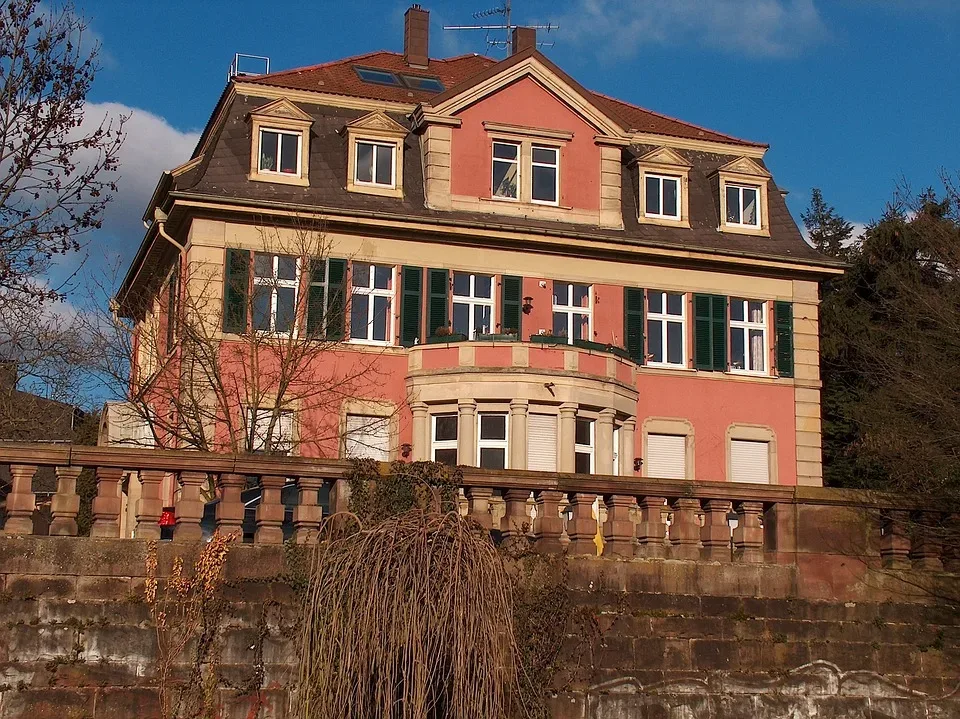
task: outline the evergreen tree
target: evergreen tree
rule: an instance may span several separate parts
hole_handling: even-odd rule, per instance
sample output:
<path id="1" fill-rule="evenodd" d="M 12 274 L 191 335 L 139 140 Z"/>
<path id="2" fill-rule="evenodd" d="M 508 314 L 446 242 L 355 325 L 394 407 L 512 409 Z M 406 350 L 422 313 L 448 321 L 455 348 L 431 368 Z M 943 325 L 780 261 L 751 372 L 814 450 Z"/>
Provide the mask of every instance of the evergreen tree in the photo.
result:
<path id="1" fill-rule="evenodd" d="M 801 213 L 801 218 L 808 233 L 810 240 L 818 251 L 834 257 L 842 258 L 845 254 L 853 232 L 853 225 L 837 214 L 835 208 L 825 203 L 820 188 L 813 188 L 810 204 L 805 212 Z"/>

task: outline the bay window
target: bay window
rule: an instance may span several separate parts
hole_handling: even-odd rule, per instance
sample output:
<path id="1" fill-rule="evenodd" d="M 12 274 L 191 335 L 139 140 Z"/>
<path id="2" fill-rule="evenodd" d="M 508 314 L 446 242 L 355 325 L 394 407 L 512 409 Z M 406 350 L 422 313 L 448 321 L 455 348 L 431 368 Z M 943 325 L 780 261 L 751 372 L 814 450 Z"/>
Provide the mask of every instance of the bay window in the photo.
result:
<path id="1" fill-rule="evenodd" d="M 394 277 L 393 267 L 359 262 L 354 262 L 352 266 L 351 297 L 350 316 L 351 320 L 350 337 L 354 340 L 386 344 L 390 344 Z"/>
<path id="2" fill-rule="evenodd" d="M 441 414 L 432 416 L 432 429 L 431 456 L 433 461 L 442 463 L 454 467 L 458 461 L 458 451 L 457 447 L 458 437 L 458 414 Z"/>
<path id="3" fill-rule="evenodd" d="M 590 474 L 594 472 L 595 464 L 594 450 L 595 426 L 594 420 L 582 417 L 577 417 L 575 427 L 575 472 L 582 474 Z"/>
<path id="4" fill-rule="evenodd" d="M 507 415 L 503 413 L 479 413 L 478 418 L 479 427 L 478 436 L 478 466 L 490 469 L 505 469 L 508 465 L 508 428 Z"/>
<path id="5" fill-rule="evenodd" d="M 592 308 L 591 303 L 591 289 L 589 285 L 585 285 L 553 281 L 553 335 L 559 337 L 566 337 L 568 344 L 572 344 L 575 339 L 592 340 L 591 323 Z"/>
<path id="6" fill-rule="evenodd" d="M 758 373 L 766 373 L 767 333 L 766 303 L 737 298 L 730 298 L 730 355 L 731 369 L 735 371 Z"/>
<path id="7" fill-rule="evenodd" d="M 494 317 L 493 277 L 489 275 L 482 275 L 459 272 L 453 272 L 453 332 L 474 340 L 478 334 L 488 334 L 493 331 Z"/>

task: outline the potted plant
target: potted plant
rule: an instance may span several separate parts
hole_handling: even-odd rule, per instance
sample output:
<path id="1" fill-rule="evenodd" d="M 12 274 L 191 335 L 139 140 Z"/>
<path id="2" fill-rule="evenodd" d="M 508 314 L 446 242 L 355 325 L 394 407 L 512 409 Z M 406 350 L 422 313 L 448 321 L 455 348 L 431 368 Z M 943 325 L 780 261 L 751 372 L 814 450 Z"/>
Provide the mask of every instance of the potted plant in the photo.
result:
<path id="1" fill-rule="evenodd" d="M 475 339 L 481 341 L 518 341 L 519 339 L 517 330 L 513 328 L 505 328 L 499 333 L 491 333 L 477 334 Z"/>
<path id="2" fill-rule="evenodd" d="M 427 339 L 427 344 L 434 344 L 456 342 L 466 341 L 467 337 L 462 334 L 453 332 L 449 325 L 444 325 L 436 328 L 433 335 Z"/>
<path id="3" fill-rule="evenodd" d="M 538 344 L 548 344 L 552 345 L 563 344 L 568 344 L 566 332 L 555 335 L 549 329 L 540 333 L 531 335 L 531 342 Z"/>

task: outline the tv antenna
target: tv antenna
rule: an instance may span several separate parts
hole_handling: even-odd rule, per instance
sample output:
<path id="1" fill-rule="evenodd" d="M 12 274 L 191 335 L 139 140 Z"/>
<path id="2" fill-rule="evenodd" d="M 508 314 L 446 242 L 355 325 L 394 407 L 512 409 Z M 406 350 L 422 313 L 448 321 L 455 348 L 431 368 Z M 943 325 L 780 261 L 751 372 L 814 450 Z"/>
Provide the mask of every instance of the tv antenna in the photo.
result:
<path id="1" fill-rule="evenodd" d="M 500 49 L 506 49 L 509 56 L 512 52 L 512 31 L 519 26 L 512 24 L 512 0 L 503 0 L 502 4 L 495 7 L 473 13 L 474 18 L 481 21 L 498 16 L 503 17 L 503 22 L 499 24 L 486 24 L 443 26 L 444 30 L 464 31 L 469 30 L 481 30 L 486 32 L 485 40 L 487 47 L 492 47 Z M 522 27 L 550 32 L 561 28 L 558 24 L 548 23 Z M 501 40 L 491 36 L 491 32 L 505 31 L 505 39 Z M 537 47 L 553 47 L 555 43 L 551 42 L 537 42 Z"/>

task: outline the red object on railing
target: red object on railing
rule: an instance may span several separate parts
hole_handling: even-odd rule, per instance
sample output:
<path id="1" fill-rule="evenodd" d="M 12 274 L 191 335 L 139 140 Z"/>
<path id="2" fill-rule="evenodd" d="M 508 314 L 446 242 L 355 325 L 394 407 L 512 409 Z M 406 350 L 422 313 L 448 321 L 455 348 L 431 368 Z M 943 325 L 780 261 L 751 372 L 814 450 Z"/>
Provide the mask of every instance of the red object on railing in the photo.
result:
<path id="1" fill-rule="evenodd" d="M 176 522 L 175 513 L 175 509 L 171 507 L 166 507 L 162 509 L 159 521 L 159 526 L 166 527 L 174 526 Z"/>

